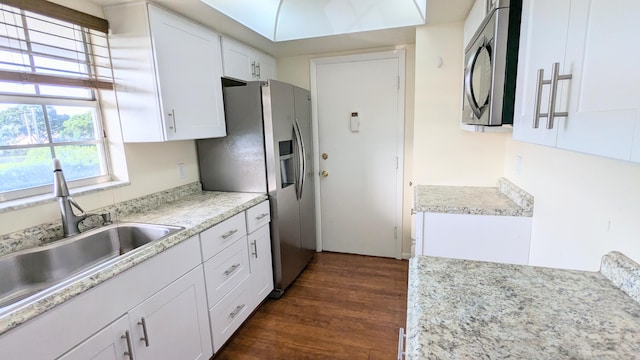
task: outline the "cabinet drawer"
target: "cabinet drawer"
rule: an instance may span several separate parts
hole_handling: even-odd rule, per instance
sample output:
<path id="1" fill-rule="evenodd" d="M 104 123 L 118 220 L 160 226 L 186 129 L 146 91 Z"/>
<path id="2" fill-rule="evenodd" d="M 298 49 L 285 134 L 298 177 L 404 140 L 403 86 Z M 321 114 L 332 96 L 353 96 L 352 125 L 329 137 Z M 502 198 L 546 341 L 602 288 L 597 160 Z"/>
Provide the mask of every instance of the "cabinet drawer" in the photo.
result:
<path id="1" fill-rule="evenodd" d="M 203 262 L 215 255 L 238 239 L 242 238 L 246 234 L 245 213 L 240 213 L 205 231 L 200 234 L 201 245 L 202 249 L 202 258 Z"/>
<path id="2" fill-rule="evenodd" d="M 247 244 L 244 239 L 239 239 L 231 245 L 209 260 L 204 265 L 208 302 L 210 307 L 214 306 L 221 299 L 231 290 L 249 276 L 249 258 Z"/>
<path id="3" fill-rule="evenodd" d="M 252 299 L 250 292 L 249 281 L 245 280 L 241 285 L 237 287 L 210 310 L 211 328 L 214 347 L 214 353 L 218 351 L 222 346 L 249 316 L 253 310 L 251 305 Z"/>
<path id="4" fill-rule="evenodd" d="M 270 222 L 270 212 L 269 201 L 265 201 L 251 208 L 246 211 L 246 216 L 247 232 L 251 233 L 261 227 L 261 226 Z"/>

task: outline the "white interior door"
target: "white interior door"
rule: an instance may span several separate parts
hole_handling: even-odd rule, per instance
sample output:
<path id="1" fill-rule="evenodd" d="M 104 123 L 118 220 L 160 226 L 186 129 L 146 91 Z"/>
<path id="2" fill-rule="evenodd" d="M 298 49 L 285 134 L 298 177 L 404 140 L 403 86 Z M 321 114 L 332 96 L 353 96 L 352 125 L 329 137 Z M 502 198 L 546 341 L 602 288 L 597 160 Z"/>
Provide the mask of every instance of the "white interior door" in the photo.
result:
<path id="1" fill-rule="evenodd" d="M 399 187 L 402 181 L 403 98 L 404 57 L 395 52 L 371 54 L 363 58 L 352 56 L 314 60 L 315 70 L 315 82 L 312 86 L 315 97 L 315 113 L 318 130 L 318 170 L 319 174 L 321 239 L 322 250 L 349 253 L 400 258 L 399 246 L 401 197 Z"/>

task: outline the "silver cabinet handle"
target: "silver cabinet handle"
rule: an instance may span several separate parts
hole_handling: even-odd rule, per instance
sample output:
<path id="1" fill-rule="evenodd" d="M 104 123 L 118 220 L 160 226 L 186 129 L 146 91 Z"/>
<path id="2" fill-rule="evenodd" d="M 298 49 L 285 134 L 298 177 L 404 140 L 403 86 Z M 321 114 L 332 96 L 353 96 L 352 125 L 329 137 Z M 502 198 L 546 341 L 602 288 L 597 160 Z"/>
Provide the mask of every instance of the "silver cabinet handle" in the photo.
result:
<path id="1" fill-rule="evenodd" d="M 260 66 L 260 63 L 258 62 L 257 61 L 255 66 L 256 68 L 256 76 L 259 80 L 261 76 Z"/>
<path id="2" fill-rule="evenodd" d="M 261 220 L 269 215 L 269 213 L 263 213 L 255 218 L 257 219 L 255 220 Z"/>
<path id="3" fill-rule="evenodd" d="M 224 234 L 222 236 L 223 239 L 226 239 L 238 232 L 238 229 L 235 229 L 231 230 Z"/>
<path id="4" fill-rule="evenodd" d="M 256 77 L 256 63 L 257 62 L 253 61 L 251 63 L 251 73 L 253 77 Z"/>
<path id="5" fill-rule="evenodd" d="M 132 348 L 132 345 L 130 333 L 128 330 L 126 330 L 124 335 L 121 336 L 121 338 L 126 340 L 127 346 L 127 350 L 128 351 L 124 352 L 124 355 L 128 356 L 130 360 L 134 360 Z"/>
<path id="6" fill-rule="evenodd" d="M 147 330 L 146 321 L 144 317 L 141 317 L 141 319 L 137 324 L 141 326 L 142 326 L 143 332 L 143 337 L 140 338 L 140 340 L 145 342 L 145 346 L 148 347 L 149 347 L 149 338 Z"/>
<path id="7" fill-rule="evenodd" d="M 236 269 L 240 267 L 240 264 L 238 263 L 233 265 L 223 273 L 227 276 L 233 273 Z"/>
<path id="8" fill-rule="evenodd" d="M 404 350 L 404 341 L 405 337 L 406 337 L 404 328 L 400 328 L 399 331 L 398 345 L 398 349 L 397 360 L 403 360 L 404 355 L 406 355 L 406 353 Z"/>
<path id="9" fill-rule="evenodd" d="M 177 132 L 177 128 L 175 114 L 175 109 L 173 109 L 170 111 L 172 112 L 167 114 L 172 120 L 173 125 L 170 125 L 170 129 L 173 129 L 175 134 Z"/>
<path id="10" fill-rule="evenodd" d="M 229 314 L 229 317 L 233 319 L 234 318 L 236 317 L 245 306 L 245 304 L 241 304 L 236 307 L 234 311 Z"/>
<path id="11" fill-rule="evenodd" d="M 251 243 L 254 250 L 253 249 L 252 255 L 256 258 L 258 258 L 257 249 L 257 240 L 253 240 L 252 243 Z"/>
<path id="12" fill-rule="evenodd" d="M 541 104 L 542 91 L 544 82 L 543 77 L 544 79 L 544 69 L 539 69 L 537 72 L 537 78 L 535 98 L 535 104 L 533 124 L 533 128 L 539 128 L 539 120 L 541 116 L 540 110 Z"/>
<path id="13" fill-rule="evenodd" d="M 572 74 L 559 75 L 559 63 L 555 62 L 552 67 L 551 80 L 544 80 L 544 69 L 539 69 L 537 73 L 537 78 L 535 100 L 535 106 L 533 124 L 533 128 L 539 128 L 539 119 L 543 117 L 547 117 L 547 129 L 553 129 L 555 117 L 567 117 L 569 112 L 557 112 L 555 111 L 557 96 L 557 92 L 558 82 L 561 80 L 568 80 L 572 78 Z M 540 111 L 543 85 L 550 85 L 549 102 L 549 108 L 547 113 L 541 113 Z"/>

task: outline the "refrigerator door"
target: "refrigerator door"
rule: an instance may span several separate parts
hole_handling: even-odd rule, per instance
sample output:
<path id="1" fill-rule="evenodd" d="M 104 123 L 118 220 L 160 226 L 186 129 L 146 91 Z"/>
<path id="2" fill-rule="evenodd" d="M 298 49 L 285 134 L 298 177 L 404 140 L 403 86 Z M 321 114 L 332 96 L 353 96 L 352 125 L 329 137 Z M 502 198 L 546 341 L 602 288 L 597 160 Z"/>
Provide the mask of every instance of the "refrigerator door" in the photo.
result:
<path id="1" fill-rule="evenodd" d="M 265 159 L 262 113 L 261 90 L 259 85 L 251 85 L 247 86 L 227 87 L 223 89 L 227 131 L 227 137 L 196 140 L 202 186 L 205 190 L 254 192 L 267 193 L 267 183 Z"/>
<path id="2" fill-rule="evenodd" d="M 297 197 L 299 161 L 296 138 L 294 132 L 294 124 L 295 118 L 293 88 L 290 84 L 270 80 L 267 86 L 263 88 L 263 103 L 265 126 L 265 139 L 272 139 L 272 148 L 267 151 L 273 152 L 275 167 L 274 176 L 270 176 L 269 191 L 272 209 L 272 216 L 271 229 L 272 229 L 275 287 L 281 291 L 291 284 L 306 265 L 301 252 L 300 223 L 300 211 Z"/>
<path id="3" fill-rule="evenodd" d="M 301 229 L 301 248 L 302 256 L 306 264 L 311 258 L 316 249 L 315 203 L 314 174 L 314 158 L 312 138 L 311 111 L 310 91 L 294 86 L 295 115 L 302 137 L 304 152 L 304 172 L 301 193 L 301 197 L 299 201 Z"/>

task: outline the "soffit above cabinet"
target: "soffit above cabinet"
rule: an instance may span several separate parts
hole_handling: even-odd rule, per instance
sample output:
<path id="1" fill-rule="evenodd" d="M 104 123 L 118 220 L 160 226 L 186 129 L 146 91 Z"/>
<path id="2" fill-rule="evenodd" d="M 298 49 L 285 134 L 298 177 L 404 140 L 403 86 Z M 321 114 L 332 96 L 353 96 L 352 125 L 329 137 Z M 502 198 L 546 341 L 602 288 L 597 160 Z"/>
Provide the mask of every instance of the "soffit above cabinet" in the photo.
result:
<path id="1" fill-rule="evenodd" d="M 274 42 L 367 31 L 418 25 L 425 24 L 426 14 L 426 0 L 262 0 L 258 1 L 252 0 L 201 0 L 201 1 Z"/>

